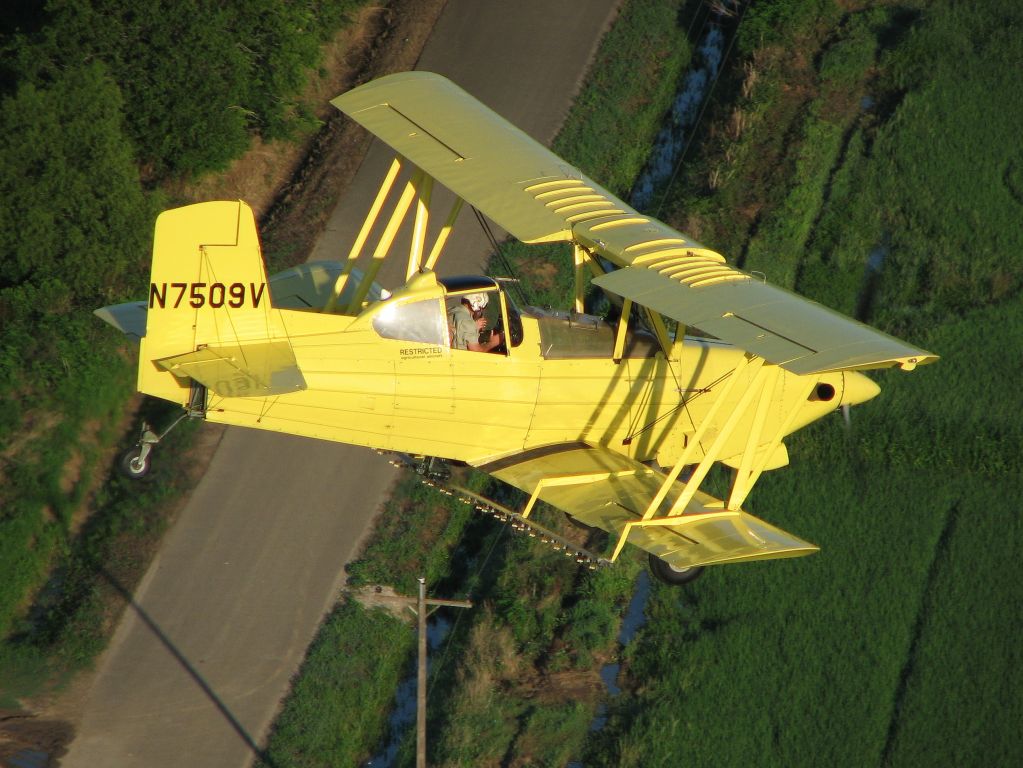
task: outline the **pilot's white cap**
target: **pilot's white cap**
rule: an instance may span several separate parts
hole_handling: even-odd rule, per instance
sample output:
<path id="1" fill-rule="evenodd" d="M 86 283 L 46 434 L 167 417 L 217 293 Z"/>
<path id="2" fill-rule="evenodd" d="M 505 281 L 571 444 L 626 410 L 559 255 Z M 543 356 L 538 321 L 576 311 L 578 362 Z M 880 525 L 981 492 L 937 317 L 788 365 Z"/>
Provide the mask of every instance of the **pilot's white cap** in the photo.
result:
<path id="1" fill-rule="evenodd" d="M 484 309 L 488 304 L 488 296 L 484 293 L 474 293 L 466 295 L 465 298 L 474 312 L 478 312 Z"/>

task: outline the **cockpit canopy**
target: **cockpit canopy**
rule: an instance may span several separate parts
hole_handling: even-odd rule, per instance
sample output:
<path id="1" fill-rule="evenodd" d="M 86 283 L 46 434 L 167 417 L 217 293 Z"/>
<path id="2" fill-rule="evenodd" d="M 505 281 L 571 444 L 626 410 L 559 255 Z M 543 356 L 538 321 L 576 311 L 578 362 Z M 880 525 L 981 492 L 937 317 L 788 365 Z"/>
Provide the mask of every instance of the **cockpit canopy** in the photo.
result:
<path id="1" fill-rule="evenodd" d="M 503 332 L 507 326 L 511 346 L 518 346 L 522 340 L 522 325 L 519 311 L 507 295 L 499 281 L 483 276 L 436 278 L 430 273 L 419 273 L 404 288 L 370 306 L 364 313 L 374 330 L 383 338 L 447 347 L 451 346 L 450 315 L 461 303 L 463 297 L 481 292 L 489 298 L 483 315 L 487 318 L 487 328 Z"/>

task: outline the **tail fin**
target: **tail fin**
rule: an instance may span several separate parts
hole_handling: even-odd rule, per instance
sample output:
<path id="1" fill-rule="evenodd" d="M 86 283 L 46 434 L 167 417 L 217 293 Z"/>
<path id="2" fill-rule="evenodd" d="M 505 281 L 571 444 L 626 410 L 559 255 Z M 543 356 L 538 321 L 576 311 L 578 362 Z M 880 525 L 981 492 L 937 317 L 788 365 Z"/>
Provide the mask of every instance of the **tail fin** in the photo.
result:
<path id="1" fill-rule="evenodd" d="M 229 350 L 237 370 L 246 371 L 245 352 L 271 344 L 278 350 L 273 357 L 279 362 L 290 355 L 290 368 L 294 366 L 294 357 L 280 327 L 278 315 L 273 309 L 252 209 L 241 201 L 220 201 L 196 204 L 163 212 L 156 223 L 145 337 L 141 340 L 138 391 L 185 405 L 189 403 L 193 378 L 188 366 L 174 365 L 170 358 L 187 359 L 198 350 Z M 230 394 L 268 394 L 266 387 L 240 392 L 224 387 Z"/>

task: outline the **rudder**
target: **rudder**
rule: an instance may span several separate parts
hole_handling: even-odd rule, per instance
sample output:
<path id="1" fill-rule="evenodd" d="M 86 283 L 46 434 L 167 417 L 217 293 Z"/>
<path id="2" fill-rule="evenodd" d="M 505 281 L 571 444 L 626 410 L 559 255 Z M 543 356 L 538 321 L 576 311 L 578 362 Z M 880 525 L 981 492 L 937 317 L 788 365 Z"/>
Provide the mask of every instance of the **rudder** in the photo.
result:
<path id="1" fill-rule="evenodd" d="M 171 374 L 159 361 L 193 352 L 207 346 L 228 346 L 275 337 L 275 322 L 253 211 L 242 201 L 213 201 L 165 211 L 156 222 L 145 337 L 141 340 L 138 391 L 185 405 L 190 401 L 191 379 Z"/>

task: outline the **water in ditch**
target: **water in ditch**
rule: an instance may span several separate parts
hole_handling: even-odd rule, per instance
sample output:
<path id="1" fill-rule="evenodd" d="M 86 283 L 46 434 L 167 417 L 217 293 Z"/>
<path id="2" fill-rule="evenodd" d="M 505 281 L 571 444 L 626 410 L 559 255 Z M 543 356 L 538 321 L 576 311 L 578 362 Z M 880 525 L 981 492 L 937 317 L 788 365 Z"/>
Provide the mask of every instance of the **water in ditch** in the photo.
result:
<path id="1" fill-rule="evenodd" d="M 654 197 L 656 192 L 668 183 L 699 119 L 705 97 L 716 78 L 722 61 L 726 36 L 720 25 L 711 22 L 693 57 L 693 64 L 687 72 L 665 123 L 657 137 L 646 165 L 634 185 L 630 195 L 631 204 L 640 211 L 648 211 L 655 202 Z"/>
<path id="2" fill-rule="evenodd" d="M 400 682 L 396 690 L 395 701 L 388 724 L 388 740 L 374 756 L 363 764 L 363 768 L 390 768 L 394 766 L 401 745 L 410 729 L 415 726 L 417 703 L 417 659 L 413 657 L 409 674 Z M 442 613 L 432 615 L 427 624 L 427 636 L 428 654 L 427 673 L 428 683 L 431 666 L 430 655 L 441 646 L 453 626 L 452 622 Z"/>

